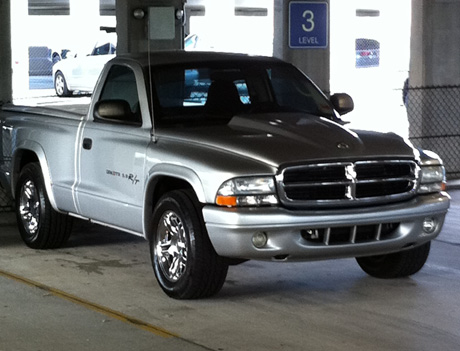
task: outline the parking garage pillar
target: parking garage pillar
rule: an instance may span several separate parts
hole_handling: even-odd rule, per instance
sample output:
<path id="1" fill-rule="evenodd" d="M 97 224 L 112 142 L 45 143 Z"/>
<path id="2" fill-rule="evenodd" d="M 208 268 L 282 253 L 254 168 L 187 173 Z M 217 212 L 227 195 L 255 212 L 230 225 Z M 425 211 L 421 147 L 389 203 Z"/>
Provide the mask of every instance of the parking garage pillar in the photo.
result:
<path id="1" fill-rule="evenodd" d="M 175 49 L 182 49 L 184 44 L 184 7 L 186 0 L 116 0 L 117 36 L 118 36 L 117 53 L 133 53 L 162 50 Z"/>
<path id="2" fill-rule="evenodd" d="M 10 1 L 0 1 L 0 46 L 2 49 L 2 53 L 0 56 L 0 75 L 1 79 L 0 90 L 0 106 L 1 104 L 12 101 L 12 81 L 11 34 L 10 24 L 11 22 L 10 18 L 11 14 L 10 7 Z"/>
<path id="3" fill-rule="evenodd" d="M 460 1 L 454 0 L 433 1 L 429 0 L 412 0 L 412 9 L 411 52 L 408 97 L 406 103 L 410 127 L 409 132 L 410 139 L 416 146 L 434 151 L 440 155 L 446 167 L 448 180 L 460 178 L 460 155 L 458 151 L 460 144 L 460 125 L 459 121 L 460 103 L 460 49 L 459 45 L 460 39 Z"/>
<path id="4" fill-rule="evenodd" d="M 460 1 L 456 0 L 433 1 L 431 0 L 412 0 L 412 20 L 410 78 L 412 86 L 449 86 L 460 85 L 460 67 L 459 63 L 460 57 L 460 18 L 458 15 L 460 12 Z"/>
<path id="5" fill-rule="evenodd" d="M 299 68 L 305 73 L 328 95 L 330 91 L 330 60 L 329 37 L 329 0 L 315 1 L 300 1 L 274 0 L 274 35 L 273 52 L 274 56 L 292 63 Z"/>

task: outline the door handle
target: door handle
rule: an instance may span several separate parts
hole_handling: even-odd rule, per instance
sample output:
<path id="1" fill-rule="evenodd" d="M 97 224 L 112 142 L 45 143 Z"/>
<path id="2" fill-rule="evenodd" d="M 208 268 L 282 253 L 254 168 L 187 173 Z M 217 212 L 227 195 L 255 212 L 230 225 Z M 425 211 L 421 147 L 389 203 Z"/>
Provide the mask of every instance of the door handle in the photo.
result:
<path id="1" fill-rule="evenodd" d="M 84 138 L 83 141 L 83 148 L 87 150 L 90 150 L 92 147 L 92 139 L 88 138 Z"/>

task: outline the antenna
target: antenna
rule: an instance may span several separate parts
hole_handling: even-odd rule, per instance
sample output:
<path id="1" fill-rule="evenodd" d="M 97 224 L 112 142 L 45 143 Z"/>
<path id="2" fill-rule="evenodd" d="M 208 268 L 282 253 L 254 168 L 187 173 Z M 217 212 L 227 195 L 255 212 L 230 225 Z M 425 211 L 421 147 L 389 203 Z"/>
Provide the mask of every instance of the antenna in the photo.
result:
<path id="1" fill-rule="evenodd" d="M 148 69 L 149 88 L 150 110 L 151 114 L 152 132 L 152 140 L 155 144 L 157 141 L 155 125 L 155 119 L 153 107 L 153 92 L 152 79 L 151 58 L 150 36 L 150 20 L 148 20 L 147 23 L 148 28 L 147 33 L 147 50 L 148 50 L 147 54 L 148 60 L 147 59 Z"/>

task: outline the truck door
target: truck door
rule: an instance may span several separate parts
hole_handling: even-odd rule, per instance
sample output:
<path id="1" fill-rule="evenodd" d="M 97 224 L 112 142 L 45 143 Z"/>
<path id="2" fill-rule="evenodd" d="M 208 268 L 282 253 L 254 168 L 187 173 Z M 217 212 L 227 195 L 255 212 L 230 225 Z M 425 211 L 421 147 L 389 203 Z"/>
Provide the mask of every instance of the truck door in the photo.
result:
<path id="1" fill-rule="evenodd" d="M 128 103 L 132 113 L 126 115 L 126 120 L 120 119 L 112 120 L 105 118 L 90 117 L 82 132 L 79 145 L 79 168 L 76 184 L 76 201 L 79 213 L 84 216 L 89 218 L 142 234 L 142 218 L 144 183 L 144 167 L 146 150 L 151 140 L 150 128 L 142 124 L 138 91 L 135 74 L 131 68 L 121 65 L 113 65 L 110 69 L 100 96 L 99 101 L 115 100 L 124 100 Z"/>

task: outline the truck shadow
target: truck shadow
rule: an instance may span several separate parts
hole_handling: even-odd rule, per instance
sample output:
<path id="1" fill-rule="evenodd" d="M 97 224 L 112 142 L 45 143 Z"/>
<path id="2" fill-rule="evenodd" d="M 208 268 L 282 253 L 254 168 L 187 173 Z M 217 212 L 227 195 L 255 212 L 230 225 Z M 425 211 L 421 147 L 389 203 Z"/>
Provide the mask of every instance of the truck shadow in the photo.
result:
<path id="1" fill-rule="evenodd" d="M 284 263 L 249 261 L 238 266 L 230 267 L 227 279 L 221 291 L 213 299 L 233 299 L 237 300 L 254 299 L 271 296 L 288 301 L 292 299 L 297 301 L 301 300 L 306 304 L 317 305 L 318 301 L 326 303 L 339 303 L 343 299 L 358 301 L 363 298 L 380 295 L 387 296 L 386 291 L 392 289 L 405 293 L 412 291 L 419 293 L 422 288 L 418 283 L 416 277 L 424 274 L 423 270 L 413 277 L 384 280 L 371 277 L 361 271 L 354 259 L 342 259 L 329 261 Z"/>
<path id="2" fill-rule="evenodd" d="M 113 245 L 122 244 L 146 243 L 143 238 L 117 230 L 99 225 L 93 224 L 89 222 L 80 220 L 75 220 L 74 227 L 68 240 L 61 248 L 70 248 Z M 0 224 L 0 247 L 4 248 L 8 247 L 25 246 L 19 233 L 15 218 L 8 215 L 8 221 L 2 213 Z"/>
<path id="3" fill-rule="evenodd" d="M 75 220 L 73 230 L 67 243 L 62 247 L 65 248 L 86 247 L 91 246 L 101 246 L 131 243 L 144 243 L 146 239 L 114 229 L 82 220 Z"/>

